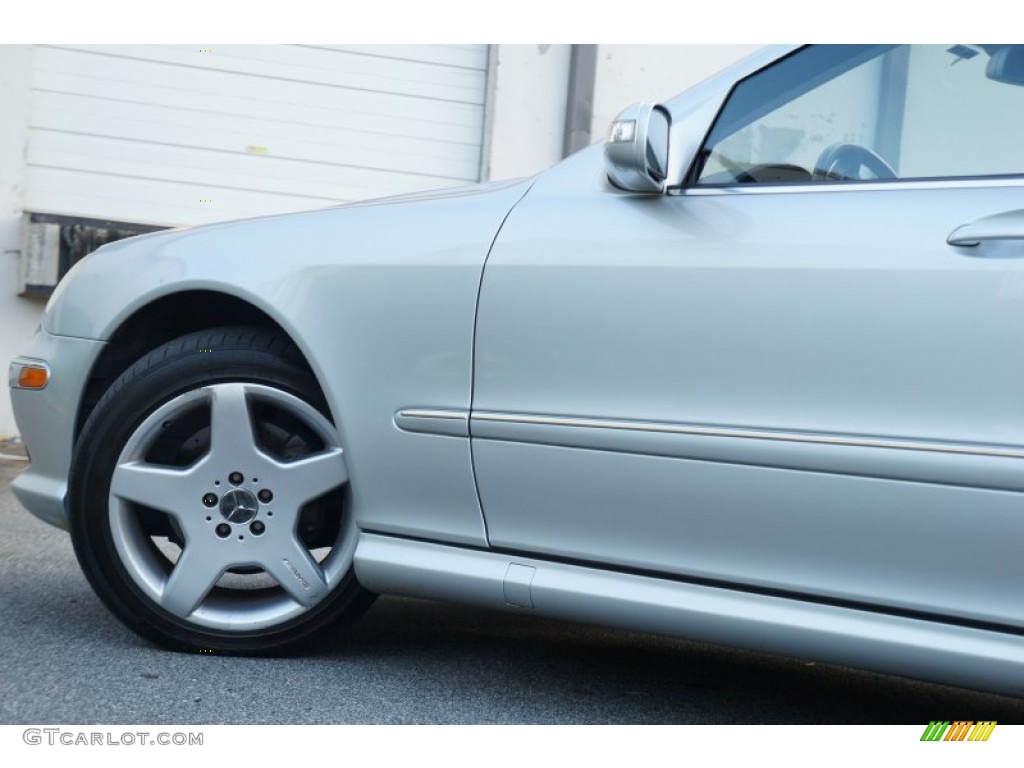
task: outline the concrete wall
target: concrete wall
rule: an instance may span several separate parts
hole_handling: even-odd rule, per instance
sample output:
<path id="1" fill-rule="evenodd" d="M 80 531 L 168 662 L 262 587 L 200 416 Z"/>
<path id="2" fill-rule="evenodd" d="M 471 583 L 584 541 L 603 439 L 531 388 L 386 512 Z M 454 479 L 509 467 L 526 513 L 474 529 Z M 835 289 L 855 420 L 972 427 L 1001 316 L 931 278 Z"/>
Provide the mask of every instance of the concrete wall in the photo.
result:
<path id="1" fill-rule="evenodd" d="M 0 102 L 3 106 L 3 117 L 0 121 L 0 372 L 0 439 L 16 434 L 6 380 L 7 362 L 26 347 L 41 317 L 43 304 L 37 300 L 22 298 L 17 295 L 19 260 L 21 245 L 21 221 L 25 166 L 25 152 L 28 138 L 32 50 L 30 45 L 0 45 Z"/>
<path id="2" fill-rule="evenodd" d="M 562 151 L 571 45 L 499 45 L 492 47 L 491 89 L 489 99 L 482 174 L 482 180 L 494 180 L 532 175 L 558 162 L 562 157 Z"/>

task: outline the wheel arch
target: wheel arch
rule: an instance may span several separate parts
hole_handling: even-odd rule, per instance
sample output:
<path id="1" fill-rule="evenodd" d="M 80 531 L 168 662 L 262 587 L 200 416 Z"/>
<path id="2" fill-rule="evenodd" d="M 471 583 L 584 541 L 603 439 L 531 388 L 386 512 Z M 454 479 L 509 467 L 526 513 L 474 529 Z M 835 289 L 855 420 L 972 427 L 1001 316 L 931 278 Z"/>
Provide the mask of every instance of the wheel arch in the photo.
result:
<path id="1" fill-rule="evenodd" d="M 304 364 L 313 374 L 322 390 L 322 384 L 301 345 L 279 320 L 251 302 L 226 292 L 204 289 L 194 289 L 164 295 L 147 303 L 119 322 L 108 336 L 106 345 L 93 364 L 82 393 L 76 418 L 73 439 L 77 443 L 81 430 L 104 393 L 115 380 L 136 361 L 161 344 L 189 333 L 224 326 L 249 326 L 276 331 L 289 338 L 298 350 Z"/>

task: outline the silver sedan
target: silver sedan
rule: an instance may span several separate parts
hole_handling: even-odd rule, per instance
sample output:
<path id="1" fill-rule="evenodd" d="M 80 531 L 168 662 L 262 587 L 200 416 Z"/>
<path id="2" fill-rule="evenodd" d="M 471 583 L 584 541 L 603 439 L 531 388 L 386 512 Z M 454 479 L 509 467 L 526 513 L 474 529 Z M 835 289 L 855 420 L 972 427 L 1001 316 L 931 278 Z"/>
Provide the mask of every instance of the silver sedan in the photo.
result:
<path id="1" fill-rule="evenodd" d="M 849 45 L 769 48 L 665 104 L 629 107 L 612 125 L 607 139 L 532 179 L 140 236 L 104 247 L 78 264 L 57 288 L 33 345 L 10 366 L 11 397 L 32 461 L 13 488 L 30 512 L 70 531 L 83 570 L 100 597 L 127 626 L 169 648 L 235 654 L 268 653 L 296 646 L 355 619 L 377 593 L 419 596 L 657 632 L 1024 695 L 1024 557 L 1024 243 L 1024 45 Z"/>

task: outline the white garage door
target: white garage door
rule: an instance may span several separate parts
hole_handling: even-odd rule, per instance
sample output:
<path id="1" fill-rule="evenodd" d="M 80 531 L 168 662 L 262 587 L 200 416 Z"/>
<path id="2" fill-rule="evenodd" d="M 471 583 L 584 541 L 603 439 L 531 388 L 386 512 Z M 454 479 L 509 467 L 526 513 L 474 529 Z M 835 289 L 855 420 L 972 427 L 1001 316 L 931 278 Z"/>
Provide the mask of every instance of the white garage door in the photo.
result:
<path id="1" fill-rule="evenodd" d="M 35 52 L 25 208 L 31 211 L 159 225 L 180 225 L 321 207 L 347 201 L 475 182 L 479 178 L 487 62 L 487 46 L 274 46 L 252 45 L 200 47 L 147 45 L 75 46 L 37 46 Z"/>

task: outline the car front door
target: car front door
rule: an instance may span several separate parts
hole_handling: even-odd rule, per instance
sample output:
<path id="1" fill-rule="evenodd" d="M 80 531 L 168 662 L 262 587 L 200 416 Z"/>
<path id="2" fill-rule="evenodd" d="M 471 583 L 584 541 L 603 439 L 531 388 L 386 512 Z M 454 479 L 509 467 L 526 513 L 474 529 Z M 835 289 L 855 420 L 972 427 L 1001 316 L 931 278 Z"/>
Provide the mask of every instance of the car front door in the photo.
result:
<path id="1" fill-rule="evenodd" d="M 594 177 L 593 151 L 580 154 L 542 177 L 505 223 L 485 269 L 478 315 L 472 433 L 474 464 L 492 548 L 735 588 L 991 624 L 1024 626 L 1024 605 L 1015 592 L 1024 575 L 1018 544 L 1024 537 L 1024 153 L 1024 50 L 1011 46 L 826 46 L 802 49 L 738 84 L 726 101 L 684 184 L 670 195 L 638 196 L 617 192 Z"/>

